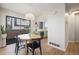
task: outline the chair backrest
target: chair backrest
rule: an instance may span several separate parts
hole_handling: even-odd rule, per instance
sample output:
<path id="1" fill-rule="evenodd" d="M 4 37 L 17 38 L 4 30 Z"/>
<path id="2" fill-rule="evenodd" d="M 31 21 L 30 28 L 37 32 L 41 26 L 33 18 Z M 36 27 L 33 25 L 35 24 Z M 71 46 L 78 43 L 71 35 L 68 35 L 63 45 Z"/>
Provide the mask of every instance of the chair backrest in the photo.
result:
<path id="1" fill-rule="evenodd" d="M 19 38 L 15 38 L 15 43 L 18 43 L 19 45 Z"/>
<path id="2" fill-rule="evenodd" d="M 30 43 L 29 46 L 31 48 L 35 49 L 39 47 L 40 47 L 40 43 L 38 41 L 34 41 Z"/>

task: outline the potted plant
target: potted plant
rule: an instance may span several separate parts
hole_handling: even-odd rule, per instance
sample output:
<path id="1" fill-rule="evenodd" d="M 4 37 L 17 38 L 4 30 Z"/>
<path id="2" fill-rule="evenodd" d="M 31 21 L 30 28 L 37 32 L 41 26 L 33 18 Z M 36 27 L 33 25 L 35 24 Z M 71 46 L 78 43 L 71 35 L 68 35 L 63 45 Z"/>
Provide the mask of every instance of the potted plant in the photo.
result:
<path id="1" fill-rule="evenodd" d="M 0 27 L 2 38 L 6 39 L 7 36 L 6 31 L 4 28 L 5 27 L 1 25 Z"/>

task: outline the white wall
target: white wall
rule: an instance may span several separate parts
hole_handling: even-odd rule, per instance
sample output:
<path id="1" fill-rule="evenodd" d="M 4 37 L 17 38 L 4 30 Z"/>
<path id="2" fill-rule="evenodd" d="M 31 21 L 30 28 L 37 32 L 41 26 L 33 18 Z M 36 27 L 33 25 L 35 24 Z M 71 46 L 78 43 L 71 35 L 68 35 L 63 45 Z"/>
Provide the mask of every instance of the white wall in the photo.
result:
<path id="1" fill-rule="evenodd" d="M 75 37 L 75 26 L 74 21 L 75 23 L 75 17 L 74 13 L 70 13 L 72 14 L 69 14 L 68 24 L 68 28 L 69 32 L 68 31 L 69 37 L 69 42 L 74 42 L 75 40 L 74 41 Z"/>
<path id="2" fill-rule="evenodd" d="M 6 22 L 5 19 L 6 21 L 6 16 L 12 16 L 22 18 L 26 17 L 22 14 L 15 12 L 2 8 L 0 8 L 0 16 L 1 14 L 0 18 L 0 22 L 2 26 L 3 24 L 5 28 L 6 26 Z"/>
<path id="3" fill-rule="evenodd" d="M 65 17 L 64 19 L 65 15 L 65 4 L 58 4 L 54 5 L 53 13 L 51 12 L 53 14 L 49 15 L 48 20 L 48 42 L 51 42 L 59 45 L 60 47 L 53 46 L 53 47 L 60 49 L 64 51 L 65 49 Z M 49 43 L 48 44 L 51 46 Z"/>

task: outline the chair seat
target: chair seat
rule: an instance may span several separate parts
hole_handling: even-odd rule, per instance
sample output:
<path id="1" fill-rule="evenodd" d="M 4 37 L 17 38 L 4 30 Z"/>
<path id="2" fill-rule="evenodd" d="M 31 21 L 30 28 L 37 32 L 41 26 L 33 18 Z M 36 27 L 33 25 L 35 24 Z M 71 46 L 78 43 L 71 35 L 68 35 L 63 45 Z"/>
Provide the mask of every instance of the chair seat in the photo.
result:
<path id="1" fill-rule="evenodd" d="M 28 48 L 29 47 L 33 49 L 35 49 L 39 47 L 40 46 L 36 41 L 32 41 L 34 42 L 28 44 Z"/>

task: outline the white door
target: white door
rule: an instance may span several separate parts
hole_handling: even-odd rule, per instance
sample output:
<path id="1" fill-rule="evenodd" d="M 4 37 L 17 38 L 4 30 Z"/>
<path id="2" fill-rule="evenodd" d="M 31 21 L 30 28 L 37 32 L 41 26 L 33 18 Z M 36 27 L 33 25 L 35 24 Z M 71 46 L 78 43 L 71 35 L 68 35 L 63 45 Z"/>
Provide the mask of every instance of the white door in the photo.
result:
<path id="1" fill-rule="evenodd" d="M 75 42 L 79 42 L 79 13 L 78 13 L 76 14 L 75 15 Z"/>

